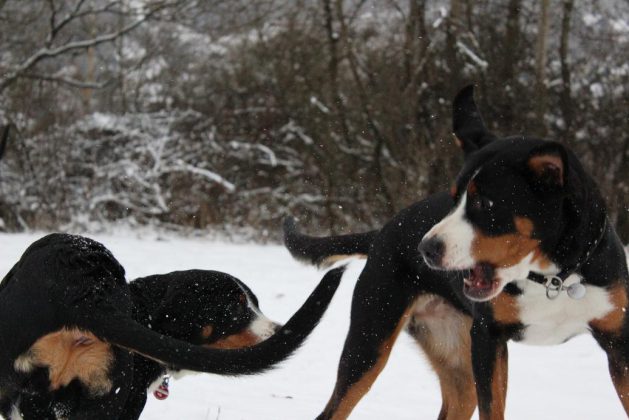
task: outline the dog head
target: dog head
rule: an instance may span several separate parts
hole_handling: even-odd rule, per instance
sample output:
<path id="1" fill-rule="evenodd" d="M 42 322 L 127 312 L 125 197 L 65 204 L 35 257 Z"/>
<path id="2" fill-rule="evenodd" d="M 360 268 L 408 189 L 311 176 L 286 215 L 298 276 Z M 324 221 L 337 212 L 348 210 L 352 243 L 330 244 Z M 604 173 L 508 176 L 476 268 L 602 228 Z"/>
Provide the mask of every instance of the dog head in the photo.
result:
<path id="1" fill-rule="evenodd" d="M 224 273 L 209 271 L 192 272 L 186 279 L 180 279 L 169 286 L 164 302 L 155 318 L 155 329 L 159 329 L 162 333 L 196 344 L 214 348 L 231 349 L 252 346 L 268 338 L 281 327 L 265 316 L 260 310 L 257 298 L 249 288 L 239 280 Z"/>
<path id="2" fill-rule="evenodd" d="M 433 269 L 462 271 L 465 275 L 464 293 L 470 300 L 485 301 L 497 296 L 510 281 L 526 278 L 530 270 L 553 274 L 570 256 L 567 246 L 577 246 L 576 237 L 568 238 L 565 233 L 572 229 L 571 235 L 584 234 L 581 243 L 595 233 L 583 225 L 584 213 L 600 222 L 601 218 L 589 209 L 595 204 L 603 211 L 602 199 L 596 194 L 591 195 L 592 203 L 584 203 L 584 182 L 589 182 L 576 158 L 559 143 L 521 136 L 499 139 L 487 130 L 474 101 L 472 87 L 467 87 L 458 94 L 453 103 L 453 122 L 455 136 L 465 155 L 464 165 L 451 191 L 455 204 L 453 209 L 447 216 L 428 231 L 421 241 L 419 249 L 426 263 Z"/>

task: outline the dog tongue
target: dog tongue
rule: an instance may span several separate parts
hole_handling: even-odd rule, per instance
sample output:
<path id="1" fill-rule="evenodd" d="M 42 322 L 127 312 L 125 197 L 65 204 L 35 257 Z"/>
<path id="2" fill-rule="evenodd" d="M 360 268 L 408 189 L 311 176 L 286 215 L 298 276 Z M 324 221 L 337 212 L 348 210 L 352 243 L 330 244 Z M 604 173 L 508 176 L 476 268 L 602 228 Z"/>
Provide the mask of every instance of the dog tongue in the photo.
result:
<path id="1" fill-rule="evenodd" d="M 491 267 L 487 264 L 477 264 L 471 270 L 469 279 L 465 282 L 471 287 L 477 289 L 488 289 L 492 287 L 492 278 Z"/>

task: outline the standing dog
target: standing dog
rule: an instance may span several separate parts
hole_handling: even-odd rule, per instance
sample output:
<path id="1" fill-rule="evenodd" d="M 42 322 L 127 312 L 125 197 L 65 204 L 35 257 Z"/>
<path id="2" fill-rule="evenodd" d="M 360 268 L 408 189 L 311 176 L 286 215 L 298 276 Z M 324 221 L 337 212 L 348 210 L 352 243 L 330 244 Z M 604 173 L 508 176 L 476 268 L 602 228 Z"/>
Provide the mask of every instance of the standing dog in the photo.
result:
<path id="1" fill-rule="evenodd" d="M 265 370 L 286 358 L 299 347 L 321 318 L 339 284 L 342 270 L 334 270 L 327 274 L 305 303 L 278 332 L 259 344 L 255 338 L 236 342 L 255 346 L 233 350 L 208 348 L 202 344 L 228 343 L 234 336 L 249 335 L 254 318 L 245 320 L 245 330 L 239 335 L 239 322 L 219 326 L 217 322 L 211 322 L 211 309 L 197 308 L 197 314 L 188 315 L 186 308 L 177 306 L 177 299 L 185 294 L 166 288 L 165 307 L 155 308 L 156 327 L 175 331 L 177 321 L 189 334 L 195 334 L 195 325 L 183 325 L 190 320 L 202 323 L 199 337 L 192 337 L 186 343 L 187 332 L 178 331 L 175 339 L 142 325 L 133 319 L 131 293 L 124 276 L 124 270 L 107 249 L 99 243 L 83 237 L 53 233 L 33 243 L 0 284 L 0 410 L 5 417 L 18 418 L 19 397 L 25 394 L 37 400 L 31 407 L 41 407 L 41 401 L 61 401 L 66 412 L 55 414 L 70 419 L 111 419 L 124 418 L 126 405 L 134 392 L 133 353 L 173 369 L 186 369 L 228 375 L 254 374 Z M 236 301 L 251 307 L 248 289 L 237 287 L 247 297 L 243 300 L 236 294 Z M 152 298 L 145 295 L 142 299 L 159 301 L 159 291 L 153 291 Z M 194 274 L 193 279 L 180 281 L 193 292 Z M 154 281 L 159 283 L 160 279 L 144 280 L 134 288 Z M 34 418 L 46 418 L 47 413 L 33 413 Z M 241 346 L 236 344 L 220 346 L 225 348 Z M 270 334 L 257 330 L 264 337 Z"/>
<path id="2" fill-rule="evenodd" d="M 623 247 L 606 215 L 605 205 L 597 187 L 573 153 L 559 143 L 522 136 L 499 139 L 487 131 L 474 102 L 471 86 L 458 93 L 453 106 L 454 133 L 465 154 L 465 163 L 450 193 L 438 193 L 400 212 L 378 232 L 315 239 L 298 233 L 292 221 L 285 223 L 286 246 L 296 258 L 322 265 L 343 255 L 363 254 L 369 256 L 355 288 L 351 311 L 351 324 L 339 365 L 335 390 L 319 419 L 345 419 L 382 371 L 399 332 L 405 328 L 424 350 L 438 376 L 443 397 L 439 419 L 468 419 L 478 403 L 481 419 L 503 419 L 507 385 L 507 342 L 511 340 L 541 344 L 563 343 L 579 333 L 590 332 L 608 356 L 610 375 L 625 411 L 629 414 L 629 325 L 626 316 L 629 277 Z"/>

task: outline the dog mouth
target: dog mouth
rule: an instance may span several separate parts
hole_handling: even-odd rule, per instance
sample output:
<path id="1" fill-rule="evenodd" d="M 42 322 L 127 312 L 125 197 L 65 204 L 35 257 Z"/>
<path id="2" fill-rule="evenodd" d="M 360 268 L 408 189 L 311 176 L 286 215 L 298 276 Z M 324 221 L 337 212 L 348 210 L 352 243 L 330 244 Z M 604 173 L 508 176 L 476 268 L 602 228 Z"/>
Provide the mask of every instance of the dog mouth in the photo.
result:
<path id="1" fill-rule="evenodd" d="M 484 301 L 489 299 L 495 295 L 499 287 L 499 281 L 495 276 L 495 268 L 493 265 L 486 263 L 480 263 L 473 266 L 469 271 L 464 278 L 463 289 L 463 293 L 468 299 L 476 301 Z"/>

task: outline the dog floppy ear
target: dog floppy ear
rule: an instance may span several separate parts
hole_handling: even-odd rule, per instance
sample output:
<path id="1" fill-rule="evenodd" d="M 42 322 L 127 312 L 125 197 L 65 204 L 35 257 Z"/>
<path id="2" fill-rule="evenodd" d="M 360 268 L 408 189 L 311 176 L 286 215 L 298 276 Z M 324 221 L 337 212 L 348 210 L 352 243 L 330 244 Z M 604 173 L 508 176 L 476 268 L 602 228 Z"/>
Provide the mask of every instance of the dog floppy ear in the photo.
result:
<path id="1" fill-rule="evenodd" d="M 565 149 L 561 144 L 554 142 L 548 142 L 548 143 L 533 149 L 529 155 L 526 163 L 532 180 L 532 184 L 539 192 L 554 192 L 562 190 L 566 182 L 567 162 L 567 154 Z"/>
<path id="2" fill-rule="evenodd" d="M 468 85 L 459 92 L 454 99 L 453 104 L 453 131 L 457 145 L 462 148 L 465 157 L 496 139 L 496 137 L 487 130 L 483 121 L 473 97 L 474 85 Z"/>

